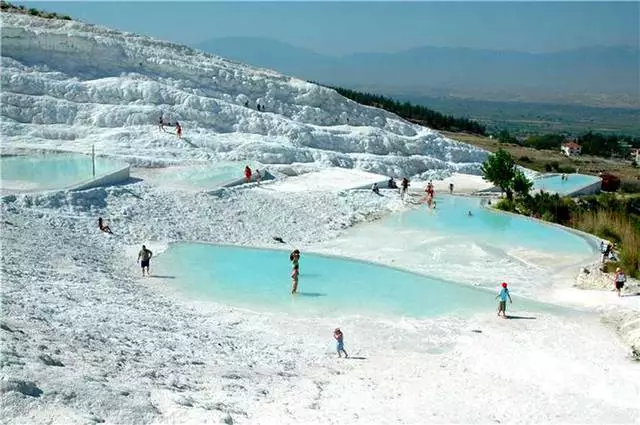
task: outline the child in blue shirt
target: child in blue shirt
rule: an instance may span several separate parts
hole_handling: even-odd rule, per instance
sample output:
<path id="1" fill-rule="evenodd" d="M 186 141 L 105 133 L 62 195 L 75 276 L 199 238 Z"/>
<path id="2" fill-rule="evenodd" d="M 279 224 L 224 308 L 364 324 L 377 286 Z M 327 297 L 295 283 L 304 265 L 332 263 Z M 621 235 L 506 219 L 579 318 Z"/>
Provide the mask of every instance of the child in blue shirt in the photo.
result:
<path id="1" fill-rule="evenodd" d="M 502 313 L 503 318 L 506 318 L 506 304 L 507 298 L 511 304 L 512 300 L 509 293 L 506 282 L 502 282 L 502 288 L 500 292 L 496 297 L 497 298 L 495 299 L 500 298 L 498 311 L 497 315 L 500 316 L 501 311 Z"/>
<path id="2" fill-rule="evenodd" d="M 341 354 L 343 351 L 345 355 L 345 358 L 349 358 L 347 353 L 344 349 L 343 336 L 343 334 L 339 327 L 334 330 L 334 338 L 336 339 L 337 343 L 337 350 L 339 357 L 342 357 Z"/>

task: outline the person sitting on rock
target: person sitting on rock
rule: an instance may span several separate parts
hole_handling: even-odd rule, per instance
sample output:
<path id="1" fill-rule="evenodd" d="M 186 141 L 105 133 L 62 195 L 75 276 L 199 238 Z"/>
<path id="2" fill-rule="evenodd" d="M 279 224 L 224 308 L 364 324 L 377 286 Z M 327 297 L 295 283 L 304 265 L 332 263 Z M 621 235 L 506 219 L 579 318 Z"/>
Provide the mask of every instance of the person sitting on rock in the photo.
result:
<path id="1" fill-rule="evenodd" d="M 110 227 L 104 224 L 102 217 L 99 217 L 98 222 L 99 229 L 104 232 L 111 234 L 113 234 L 113 233 L 110 228 Z"/>

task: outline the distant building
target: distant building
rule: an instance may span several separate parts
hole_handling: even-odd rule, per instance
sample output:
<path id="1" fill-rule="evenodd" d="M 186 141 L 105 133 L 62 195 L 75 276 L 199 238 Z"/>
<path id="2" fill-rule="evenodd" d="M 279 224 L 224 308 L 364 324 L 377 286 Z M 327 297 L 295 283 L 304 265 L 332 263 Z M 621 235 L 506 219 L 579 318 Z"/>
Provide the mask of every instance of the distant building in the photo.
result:
<path id="1" fill-rule="evenodd" d="M 581 145 L 578 144 L 572 141 L 564 143 L 563 143 L 561 147 L 561 151 L 567 156 L 576 156 L 581 154 L 581 149 L 582 149 Z"/>

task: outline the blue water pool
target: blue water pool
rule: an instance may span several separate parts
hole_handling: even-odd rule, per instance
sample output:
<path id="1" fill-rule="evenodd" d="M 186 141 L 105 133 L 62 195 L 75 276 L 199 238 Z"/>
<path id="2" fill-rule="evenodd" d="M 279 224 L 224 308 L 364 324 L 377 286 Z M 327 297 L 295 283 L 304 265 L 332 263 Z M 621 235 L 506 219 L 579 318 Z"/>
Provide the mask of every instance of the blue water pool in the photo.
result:
<path id="1" fill-rule="evenodd" d="M 555 192 L 561 195 L 566 195 L 598 182 L 602 179 L 596 176 L 577 174 L 566 174 L 567 179 L 563 180 L 561 175 L 554 175 L 540 178 L 533 180 L 534 185 L 533 189 L 537 191 L 541 189 L 550 192 Z"/>
<path id="2" fill-rule="evenodd" d="M 3 188 L 17 190 L 41 190 L 67 188 L 79 183 L 93 178 L 92 156 L 79 154 L 64 154 L 52 153 L 41 155 L 22 155 L 0 156 L 0 180 Z M 126 164 L 96 156 L 95 161 L 95 176 L 115 171 L 126 166 Z"/>
<path id="3" fill-rule="evenodd" d="M 153 178 L 154 181 L 163 184 L 168 184 L 178 187 L 189 187 L 199 189 L 215 189 L 233 180 L 244 177 L 244 168 L 247 163 L 233 162 L 214 162 L 210 164 L 203 165 L 177 166 L 159 170 Z M 261 166 L 251 163 L 247 164 L 254 170 Z"/>
<path id="4" fill-rule="evenodd" d="M 498 212 L 482 206 L 480 198 L 436 195 L 436 209 L 429 209 L 425 206 L 388 217 L 382 222 L 383 226 L 404 230 L 408 229 L 416 231 L 410 237 L 414 238 L 422 236 L 429 237 L 440 236 L 447 242 L 454 242 L 458 240 L 478 242 L 506 250 L 515 249 L 527 249 L 552 253 L 567 254 L 586 257 L 595 253 L 595 245 L 583 237 L 558 227 L 544 224 L 524 217 Z M 465 257 L 465 253 L 460 251 L 460 256 Z M 467 215 L 470 210 L 473 216 Z"/>
<path id="5" fill-rule="evenodd" d="M 286 251 L 267 250 L 194 243 L 175 243 L 154 262 L 152 273 L 169 277 L 166 281 L 187 295 L 199 300 L 206 299 L 256 310 L 321 315 L 356 314 L 377 315 L 396 315 L 417 317 L 434 316 L 452 312 L 463 313 L 494 310 L 495 306 L 494 293 L 479 289 L 363 262 L 303 253 L 300 263 L 299 294 L 291 296 L 291 265 Z M 532 307 L 535 303 L 518 300 L 519 308 Z"/>

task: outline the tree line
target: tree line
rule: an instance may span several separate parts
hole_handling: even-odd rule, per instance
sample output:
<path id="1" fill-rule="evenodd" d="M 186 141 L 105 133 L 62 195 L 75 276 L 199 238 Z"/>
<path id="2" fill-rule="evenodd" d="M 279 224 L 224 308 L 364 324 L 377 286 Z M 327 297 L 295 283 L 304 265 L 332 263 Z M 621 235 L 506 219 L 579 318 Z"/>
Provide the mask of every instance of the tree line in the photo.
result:
<path id="1" fill-rule="evenodd" d="M 340 87 L 328 86 L 324 86 L 334 90 L 343 96 L 358 103 L 368 106 L 380 108 L 393 113 L 409 121 L 438 130 L 457 132 L 466 132 L 479 135 L 486 135 L 486 127 L 478 122 L 465 118 L 460 118 L 443 114 L 420 105 L 415 105 L 408 102 L 402 102 L 380 95 L 348 89 Z M 323 85 L 321 84 L 311 80 L 312 84 Z"/>
<path id="2" fill-rule="evenodd" d="M 9 2 L 2 0 L 0 3 L 0 9 L 4 12 L 16 13 L 23 14 L 27 14 L 47 19 L 51 19 L 72 20 L 71 16 L 59 14 L 52 12 L 46 12 L 46 11 L 34 8 L 27 9 L 24 5 L 16 6 Z"/>

